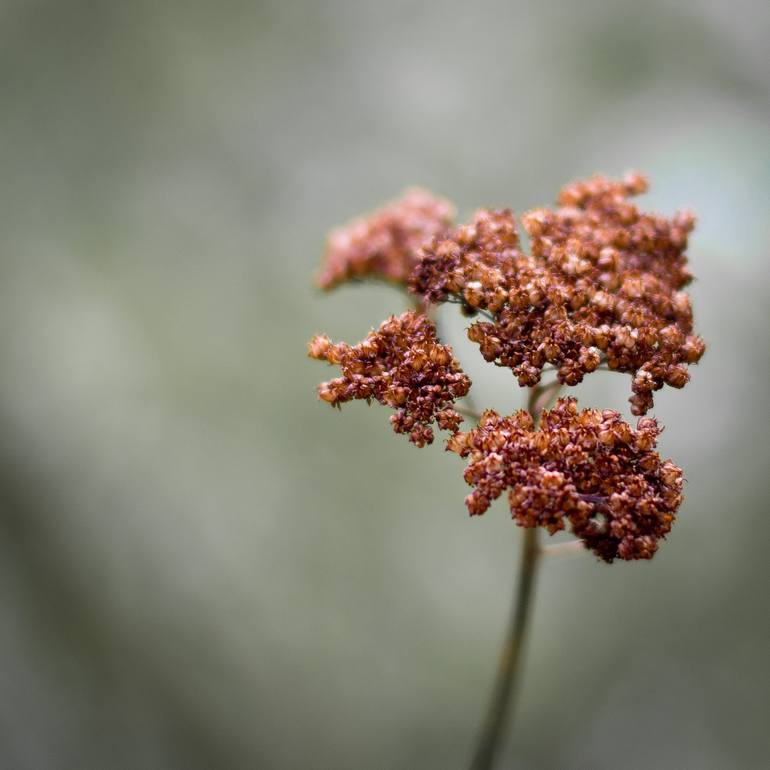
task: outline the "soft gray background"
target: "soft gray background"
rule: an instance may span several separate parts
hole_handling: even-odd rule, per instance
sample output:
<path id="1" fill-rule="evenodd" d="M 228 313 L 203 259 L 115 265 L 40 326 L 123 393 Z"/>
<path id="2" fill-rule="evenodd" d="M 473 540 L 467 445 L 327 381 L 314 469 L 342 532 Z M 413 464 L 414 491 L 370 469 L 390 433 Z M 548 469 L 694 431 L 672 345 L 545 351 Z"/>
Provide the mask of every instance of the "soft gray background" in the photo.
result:
<path id="1" fill-rule="evenodd" d="M 303 357 L 306 340 L 319 331 L 354 342 L 405 301 L 389 288 L 346 288 L 321 297 L 311 283 L 326 229 L 418 182 L 457 201 L 462 217 L 483 204 L 526 208 L 551 202 L 561 183 L 584 174 L 640 168 L 653 178 L 647 205 L 668 212 L 687 203 L 701 216 L 691 249 L 697 323 L 711 347 L 688 388 L 658 395 L 655 414 L 667 424 L 661 450 L 687 469 L 687 499 L 672 535 L 653 562 L 605 566 L 586 556 L 553 560 L 541 576 L 516 732 L 505 753 L 505 767 L 569 770 L 765 768 L 768 762 L 768 366 L 769 10 L 767 2 L 509 2 L 241 1 L 217 2 L 6 0 L 0 8 L 0 766 L 13 769 L 111 768 L 463 768 L 489 688 L 507 612 L 518 536 L 501 503 L 479 520 L 466 517 L 461 462 L 437 445 L 420 452 L 390 431 L 385 410 L 352 404 L 339 415 L 316 401 L 314 387 L 330 370 Z M 474 348 L 463 342 L 463 321 L 444 319 L 484 403 L 511 411 L 523 398 L 506 371 L 486 370 Z M 579 390 L 582 403 L 625 409 L 629 381 L 600 373 Z"/>

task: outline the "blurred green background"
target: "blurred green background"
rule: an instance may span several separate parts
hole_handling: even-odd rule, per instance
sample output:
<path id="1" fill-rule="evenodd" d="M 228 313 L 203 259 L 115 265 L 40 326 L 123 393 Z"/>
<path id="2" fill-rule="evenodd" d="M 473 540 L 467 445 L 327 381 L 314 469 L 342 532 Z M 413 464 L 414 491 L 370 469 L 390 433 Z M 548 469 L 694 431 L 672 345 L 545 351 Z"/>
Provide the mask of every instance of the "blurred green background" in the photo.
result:
<path id="1" fill-rule="evenodd" d="M 437 444 L 421 452 L 390 431 L 384 409 L 355 404 L 338 414 L 316 400 L 314 386 L 331 371 L 305 357 L 305 341 L 319 331 L 354 342 L 406 301 L 389 287 L 357 287 L 322 296 L 311 285 L 327 229 L 417 183 L 456 200 L 463 218 L 479 205 L 510 205 L 518 211 L 552 202 L 562 182 L 598 171 L 616 176 L 632 166 L 648 173 L 654 186 L 643 204 L 667 213 L 689 204 L 701 219 L 690 249 L 697 328 L 711 346 L 686 390 L 661 392 L 654 412 L 667 426 L 660 446 L 687 471 L 686 501 L 674 531 L 653 562 L 607 566 L 585 556 L 552 560 L 542 573 L 515 733 L 502 766 L 543 770 L 767 768 L 769 762 L 768 356 L 770 148 L 768 130 L 770 6 L 765 2 L 532 2 L 152 1 L 6 0 L 0 6 L 0 724 L 1 768 L 180 768 L 459 768 L 465 766 L 486 700 L 508 611 L 519 534 L 501 502 L 479 520 L 466 517 L 461 462 Z M 483 403 L 509 412 L 523 400 L 510 374 L 485 365 L 464 337 L 462 320 L 447 312 L 443 320 Z M 577 392 L 583 404 L 626 409 L 628 378 L 598 373 Z"/>

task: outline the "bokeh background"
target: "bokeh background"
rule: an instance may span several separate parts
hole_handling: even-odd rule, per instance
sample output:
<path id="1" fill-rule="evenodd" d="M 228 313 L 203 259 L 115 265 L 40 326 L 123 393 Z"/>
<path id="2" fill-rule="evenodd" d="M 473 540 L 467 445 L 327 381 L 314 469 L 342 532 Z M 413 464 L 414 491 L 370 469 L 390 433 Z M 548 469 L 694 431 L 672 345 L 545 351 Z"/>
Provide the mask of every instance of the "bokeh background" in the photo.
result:
<path id="1" fill-rule="evenodd" d="M 311 284 L 327 229 L 417 183 L 457 201 L 462 218 L 479 205 L 510 205 L 519 211 L 551 202 L 562 182 L 591 173 L 642 169 L 654 181 L 646 205 L 667 212 L 689 204 L 701 219 L 690 249 L 697 327 L 711 347 L 686 390 L 661 392 L 654 412 L 667 426 L 661 450 L 687 469 L 687 499 L 671 537 L 652 563 L 603 565 L 586 555 L 552 560 L 541 573 L 516 730 L 501 765 L 542 770 L 665 769 L 729 770 L 768 767 L 768 540 L 768 319 L 770 8 L 763 0 L 564 2 L 192 1 L 4 0 L 0 13 L 0 767 L 13 769 L 122 768 L 459 768 L 465 766 L 488 694 L 509 606 L 518 537 L 502 502 L 478 521 L 465 515 L 462 463 L 438 444 L 421 452 L 390 431 L 384 410 L 352 404 L 339 415 L 316 400 L 313 386 L 330 371 L 305 357 L 305 341 L 319 331 L 353 342 L 406 301 L 387 287 L 354 287 L 322 297 Z M 442 319 L 483 403 L 509 411 L 523 400 L 509 373 L 485 365 L 464 338 L 463 321 L 448 312 Z M 579 389 L 583 404 L 626 409 L 628 378 L 600 373 Z"/>

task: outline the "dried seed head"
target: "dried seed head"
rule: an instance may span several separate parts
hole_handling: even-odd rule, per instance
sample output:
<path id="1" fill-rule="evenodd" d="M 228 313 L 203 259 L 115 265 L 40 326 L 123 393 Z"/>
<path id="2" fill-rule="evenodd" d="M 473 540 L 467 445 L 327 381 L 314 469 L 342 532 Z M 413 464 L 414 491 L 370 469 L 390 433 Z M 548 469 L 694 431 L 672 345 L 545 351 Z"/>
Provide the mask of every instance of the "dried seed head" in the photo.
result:
<path id="1" fill-rule="evenodd" d="M 474 490 L 465 500 L 471 516 L 484 513 L 494 499 L 507 490 L 512 518 L 523 527 L 541 526 L 553 533 L 568 528 L 605 562 L 621 559 L 649 559 L 654 555 L 659 540 L 669 532 L 681 499 L 682 471 L 669 461 L 663 462 L 654 450 L 660 430 L 654 419 L 640 418 L 635 431 L 615 411 L 578 410 L 575 399 L 563 397 L 552 410 L 543 412 L 539 429 L 535 429 L 530 415 L 523 411 L 506 418 L 488 410 L 475 430 L 454 434 L 447 443 L 447 449 L 469 459 L 464 476 Z"/>
<path id="2" fill-rule="evenodd" d="M 695 218 L 683 211 L 670 218 L 641 213 L 627 198 L 647 190 L 646 178 L 632 172 L 619 182 L 597 177 L 565 186 L 559 196 L 559 209 L 534 209 L 521 218 L 531 241 L 531 257 L 520 252 L 515 220 L 511 211 L 478 210 L 471 222 L 425 246 L 410 279 L 410 289 L 428 302 L 456 301 L 489 317 L 475 322 L 468 331 L 469 338 L 478 344 L 485 359 L 510 368 L 522 386 L 535 385 L 546 362 L 556 365 L 561 383 L 574 386 L 605 360 L 609 368 L 633 375 L 631 405 L 635 414 L 644 414 L 653 404 L 652 392 L 666 384 L 681 388 L 688 380 L 687 365 L 697 363 L 706 348 L 702 339 L 692 333 L 692 313 L 689 297 L 682 289 L 691 279 L 684 252 Z"/>
<path id="3" fill-rule="evenodd" d="M 456 433 L 463 418 L 452 408 L 454 401 L 468 393 L 471 383 L 453 356 L 451 348 L 438 343 L 435 327 L 426 316 L 409 311 L 398 317 L 391 317 L 382 323 L 377 331 L 372 331 L 359 345 L 333 344 L 324 334 L 315 338 L 309 343 L 309 354 L 313 357 L 340 365 L 343 376 L 319 385 L 318 394 L 321 399 L 335 406 L 354 399 L 373 399 L 398 411 L 390 418 L 394 432 L 408 434 L 411 442 L 420 447 L 433 441 L 432 423 L 436 422 L 440 429 Z"/>
<path id="4" fill-rule="evenodd" d="M 353 279 L 374 278 L 404 284 L 416 262 L 420 247 L 433 238 L 447 232 L 451 226 L 454 214 L 453 206 L 447 201 L 419 188 L 411 188 L 398 200 L 333 231 L 329 236 L 318 282 L 323 289 L 329 290 L 346 281 Z"/>

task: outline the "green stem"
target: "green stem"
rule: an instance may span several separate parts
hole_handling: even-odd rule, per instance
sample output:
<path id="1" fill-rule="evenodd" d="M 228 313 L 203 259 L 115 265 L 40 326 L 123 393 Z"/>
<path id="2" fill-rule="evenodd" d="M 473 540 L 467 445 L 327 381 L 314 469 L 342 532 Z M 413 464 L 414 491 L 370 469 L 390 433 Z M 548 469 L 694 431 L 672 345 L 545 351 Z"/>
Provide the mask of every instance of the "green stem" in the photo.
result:
<path id="1" fill-rule="evenodd" d="M 539 559 L 538 528 L 529 528 L 524 530 L 517 589 L 511 613 L 507 637 L 502 650 L 492 697 L 471 766 L 472 770 L 488 770 L 493 767 L 496 755 L 501 747 L 511 715 L 513 696 L 522 657 L 522 652 L 532 604 L 534 583 Z"/>
<path id="2" fill-rule="evenodd" d="M 521 668 L 522 653 L 533 602 L 534 587 L 541 550 L 538 543 L 539 529 L 535 527 L 525 529 L 523 534 L 517 586 L 511 610 L 506 638 L 500 657 L 494 688 L 471 765 L 471 770 L 491 770 L 505 738 L 506 728 L 510 729 L 514 696 Z M 528 409 L 532 414 L 537 427 L 542 410 L 557 393 L 549 387 L 545 389 L 534 388 L 530 390 Z"/>

